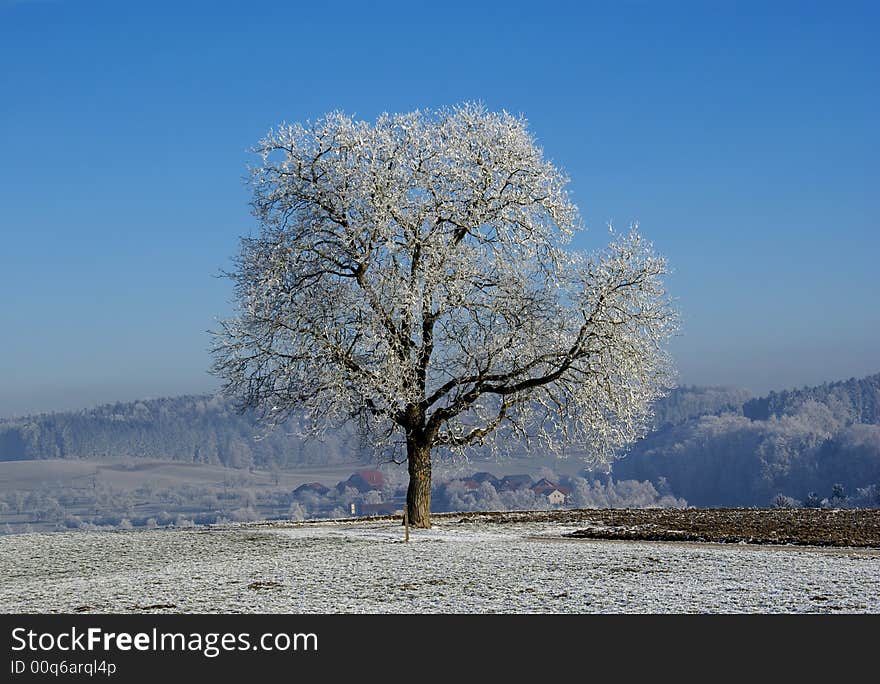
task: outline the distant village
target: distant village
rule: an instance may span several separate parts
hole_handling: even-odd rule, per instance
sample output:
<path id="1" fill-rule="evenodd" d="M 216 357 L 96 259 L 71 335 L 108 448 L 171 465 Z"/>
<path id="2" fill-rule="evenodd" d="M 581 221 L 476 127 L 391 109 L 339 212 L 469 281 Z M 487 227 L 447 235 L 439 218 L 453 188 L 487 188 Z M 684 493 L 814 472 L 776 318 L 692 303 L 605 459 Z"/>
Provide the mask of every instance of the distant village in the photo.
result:
<path id="1" fill-rule="evenodd" d="M 529 499 L 543 508 L 562 507 L 571 501 L 571 487 L 542 478 L 535 480 L 528 474 L 507 475 L 500 478 L 486 471 L 437 483 L 432 494 L 432 508 L 438 511 L 471 509 L 479 502 L 490 502 L 494 499 L 503 504 L 505 498 Z M 355 472 L 347 480 L 341 481 L 331 488 L 319 482 L 306 483 L 293 490 L 293 501 L 300 505 L 309 517 L 326 517 L 338 512 L 340 498 L 349 500 L 346 512 L 352 516 L 374 516 L 402 514 L 406 498 L 406 487 L 390 485 L 381 471 L 374 469 L 363 469 Z"/>

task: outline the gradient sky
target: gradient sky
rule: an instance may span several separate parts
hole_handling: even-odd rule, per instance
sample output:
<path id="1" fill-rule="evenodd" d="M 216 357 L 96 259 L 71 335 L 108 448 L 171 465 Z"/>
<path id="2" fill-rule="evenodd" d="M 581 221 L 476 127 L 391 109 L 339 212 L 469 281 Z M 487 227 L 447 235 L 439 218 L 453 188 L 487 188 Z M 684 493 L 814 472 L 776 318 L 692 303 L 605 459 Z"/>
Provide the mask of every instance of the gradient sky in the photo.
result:
<path id="1" fill-rule="evenodd" d="M 206 331 L 229 310 L 230 283 L 215 277 L 237 250 L 239 236 L 255 229 L 242 177 L 255 158 L 247 151 L 272 125 L 314 118 L 336 108 L 372 120 L 379 112 L 432 108 L 470 100 L 525 115 L 549 158 L 569 172 L 572 192 L 590 229 L 577 246 L 593 248 L 608 241 L 607 221 L 624 228 L 635 219 L 676 271 L 668 283 L 683 315 L 683 331 L 673 345 L 682 383 L 738 385 L 757 392 L 879 372 L 880 364 L 878 133 L 880 3 L 526 2 L 327 3 L 46 0 L 0 0 L 0 416 L 213 389 Z"/>

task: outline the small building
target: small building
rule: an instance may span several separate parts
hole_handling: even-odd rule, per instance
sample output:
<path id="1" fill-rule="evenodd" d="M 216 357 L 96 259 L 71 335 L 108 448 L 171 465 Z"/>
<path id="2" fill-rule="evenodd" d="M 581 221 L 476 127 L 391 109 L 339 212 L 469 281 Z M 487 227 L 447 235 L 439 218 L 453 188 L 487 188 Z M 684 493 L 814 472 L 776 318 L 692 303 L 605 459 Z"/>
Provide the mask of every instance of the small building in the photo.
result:
<path id="1" fill-rule="evenodd" d="M 311 494 L 319 496 L 325 496 L 330 490 L 329 488 L 318 482 L 302 484 L 293 491 L 293 496 L 296 500 L 307 494 Z"/>
<path id="2" fill-rule="evenodd" d="M 502 478 L 497 489 L 508 491 L 529 488 L 533 486 L 533 481 L 530 475 L 526 474 L 519 474 L 515 475 L 509 475 Z"/>
<path id="3" fill-rule="evenodd" d="M 366 469 L 355 472 L 347 480 L 338 484 L 337 489 L 343 490 L 347 487 L 353 488 L 362 493 L 375 490 L 381 490 L 385 485 L 385 479 L 380 471 L 373 469 Z"/>
<path id="4" fill-rule="evenodd" d="M 561 505 L 565 503 L 566 499 L 565 494 L 558 489 L 554 489 L 547 493 L 546 497 L 548 501 L 551 505 Z"/>
<path id="5" fill-rule="evenodd" d="M 480 484 L 487 482 L 497 488 L 499 484 L 499 479 L 491 473 L 483 471 L 477 472 L 471 475 L 468 479 Z"/>
<path id="6" fill-rule="evenodd" d="M 497 490 L 500 485 L 500 480 L 490 472 L 475 472 L 470 476 L 459 478 L 458 481 L 462 483 L 465 489 L 471 491 L 479 490 L 484 483 L 489 483 Z"/>
<path id="7" fill-rule="evenodd" d="M 551 491 L 557 489 L 557 485 L 550 481 L 545 478 L 542 478 L 534 484 L 531 488 L 536 494 L 545 495 Z"/>
<path id="8" fill-rule="evenodd" d="M 570 493 L 569 487 L 559 486 L 543 477 L 531 487 L 532 491 L 537 495 L 545 497 L 551 505 L 562 505 L 568 500 Z"/>

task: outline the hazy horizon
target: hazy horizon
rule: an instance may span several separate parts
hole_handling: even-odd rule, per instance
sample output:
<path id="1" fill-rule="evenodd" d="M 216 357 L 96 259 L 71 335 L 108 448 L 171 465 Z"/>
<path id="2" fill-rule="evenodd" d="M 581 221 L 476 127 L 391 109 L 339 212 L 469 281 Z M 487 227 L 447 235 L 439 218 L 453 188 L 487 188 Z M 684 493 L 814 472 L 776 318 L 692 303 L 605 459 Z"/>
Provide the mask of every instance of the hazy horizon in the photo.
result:
<path id="1" fill-rule="evenodd" d="M 40 403 L 39 395 L 25 395 L 17 397 L 9 406 L 22 406 L 26 408 L 4 410 L 5 404 L 0 400 L 0 420 L 18 418 L 46 413 L 86 410 L 103 405 L 207 394 L 212 394 L 219 391 L 219 382 L 210 382 L 202 388 L 182 388 L 178 391 L 160 391 L 137 394 L 122 392 L 115 394 L 108 388 L 93 387 L 82 390 L 71 388 L 60 391 Z M 717 387 L 746 390 L 752 397 L 760 397 L 771 393 L 845 381 L 854 378 L 858 379 L 880 373 L 880 368 L 861 373 L 829 377 L 803 382 L 796 382 L 782 386 L 769 386 L 759 391 L 733 382 L 698 383 L 681 381 L 676 386 Z M 33 400 L 31 404 L 27 403 L 29 399 Z M 27 405 L 35 408 L 28 409 Z"/>
<path id="2" fill-rule="evenodd" d="M 0 113 L 0 293 L 0 417 L 89 407 L 103 403 L 213 391 L 207 330 L 229 312 L 230 284 L 214 276 L 231 263 L 240 237 L 256 230 L 242 176 L 255 160 L 248 150 L 277 123 L 311 120 L 338 108 L 370 121 L 383 111 L 408 111 L 480 100 L 490 109 L 523 113 L 547 156 L 571 176 L 570 190 L 589 229 L 572 246 L 592 250 L 609 242 L 608 221 L 620 232 L 633 220 L 674 269 L 668 287 L 682 315 L 682 334 L 672 345 L 681 384 L 737 386 L 758 394 L 880 372 L 880 327 L 876 258 L 880 251 L 877 155 L 880 53 L 873 36 L 880 10 L 870 3 L 807 7 L 801 3 L 740 3 L 729 7 L 686 2 L 673 5 L 562 3 L 539 9 L 516 1 L 497 8 L 451 2 L 442 8 L 391 3 L 380 8 L 346 2 L 334 9 L 334 41 L 328 44 L 322 9 L 258 1 L 237 7 L 188 3 L 181 7 L 62 1 L 0 3 L 0 83 L 8 96 Z"/>

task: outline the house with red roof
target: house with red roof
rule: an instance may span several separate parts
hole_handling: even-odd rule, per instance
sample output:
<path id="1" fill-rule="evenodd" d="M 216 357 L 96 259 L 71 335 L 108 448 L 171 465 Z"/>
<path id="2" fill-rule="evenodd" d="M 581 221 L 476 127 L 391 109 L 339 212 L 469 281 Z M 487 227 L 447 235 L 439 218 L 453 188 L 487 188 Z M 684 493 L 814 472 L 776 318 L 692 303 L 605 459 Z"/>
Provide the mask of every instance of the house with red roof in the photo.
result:
<path id="1" fill-rule="evenodd" d="M 570 490 L 568 487 L 557 485 L 543 477 L 531 487 L 532 491 L 537 495 L 545 497 L 551 505 L 562 505 L 567 501 L 570 495 Z"/>
<path id="2" fill-rule="evenodd" d="M 385 479 L 383 475 L 380 471 L 373 469 L 360 470 L 351 475 L 346 481 L 340 482 L 337 486 L 338 490 L 347 487 L 353 488 L 362 493 L 375 490 L 381 490 L 385 485 Z"/>

